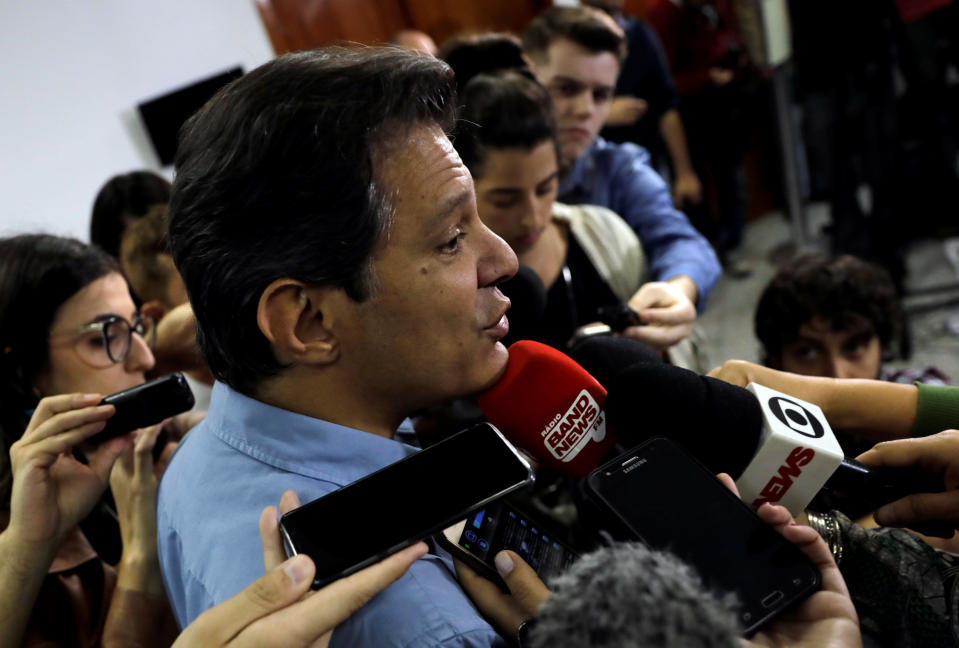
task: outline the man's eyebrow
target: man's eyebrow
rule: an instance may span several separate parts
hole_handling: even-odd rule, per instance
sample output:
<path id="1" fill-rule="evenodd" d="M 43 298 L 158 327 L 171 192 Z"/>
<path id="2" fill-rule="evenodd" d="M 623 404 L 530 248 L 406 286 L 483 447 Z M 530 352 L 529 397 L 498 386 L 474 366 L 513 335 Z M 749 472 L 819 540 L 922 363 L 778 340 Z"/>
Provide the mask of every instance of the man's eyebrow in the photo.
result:
<path id="1" fill-rule="evenodd" d="M 559 82 L 564 83 L 571 83 L 576 84 L 581 86 L 585 84 L 581 81 L 575 78 L 562 75 L 555 75 L 549 82 L 550 84 Z"/>
<path id="2" fill-rule="evenodd" d="M 470 191 L 465 189 L 462 192 L 443 203 L 436 213 L 427 223 L 427 229 L 432 230 L 441 226 L 454 213 L 464 205 L 472 200 L 474 194 Z"/>

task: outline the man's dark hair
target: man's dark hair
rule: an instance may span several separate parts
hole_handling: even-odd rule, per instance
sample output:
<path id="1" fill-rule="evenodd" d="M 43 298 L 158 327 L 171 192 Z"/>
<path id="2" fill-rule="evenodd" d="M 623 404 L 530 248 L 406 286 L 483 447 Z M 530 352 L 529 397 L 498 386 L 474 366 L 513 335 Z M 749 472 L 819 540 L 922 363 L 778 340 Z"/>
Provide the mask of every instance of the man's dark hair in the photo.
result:
<path id="1" fill-rule="evenodd" d="M 167 285 L 174 271 L 167 258 L 164 264 L 164 257 L 170 257 L 167 227 L 167 205 L 155 205 L 145 216 L 129 224 L 121 242 L 119 258 L 131 289 L 143 302 L 155 300 L 166 302 Z M 171 307 L 177 304 L 166 304 Z"/>
<path id="2" fill-rule="evenodd" d="M 392 202 L 374 173 L 373 156 L 416 124 L 437 124 L 448 132 L 455 118 L 453 73 L 443 61 L 398 48 L 333 47 L 281 56 L 226 86 L 188 121 L 181 132 L 176 162 L 176 176 L 170 207 L 170 244 L 197 318 L 199 344 L 215 377 L 241 392 L 252 393 L 259 382 L 283 369 L 255 321 L 261 292 L 276 279 L 287 277 L 309 284 L 339 287 L 356 302 L 366 300 L 372 291 L 371 257 L 374 246 L 390 224 Z"/>
<path id="3" fill-rule="evenodd" d="M 892 278 L 883 268 L 849 255 L 833 257 L 813 253 L 800 256 L 779 270 L 761 294 L 755 314 L 755 333 L 763 348 L 763 362 L 767 364 L 781 357 L 783 347 L 797 339 L 802 325 L 817 316 L 826 320 L 835 331 L 842 331 L 865 321 L 878 336 L 883 350 L 887 352 L 898 334 L 902 319 L 901 307 Z"/>
<path id="4" fill-rule="evenodd" d="M 104 184 L 96 196 L 93 207 L 90 228 L 90 241 L 112 256 L 119 257 L 121 240 L 127 224 L 132 220 L 144 216 L 152 206 L 159 204 L 167 204 L 170 198 L 171 185 L 166 179 L 151 171 L 135 171 L 128 173 L 114 176 Z"/>
<path id="5" fill-rule="evenodd" d="M 49 343 L 50 329 L 57 312 L 65 302 L 94 281 L 120 269 L 116 260 L 98 248 L 73 239 L 41 234 L 27 234 L 0 239 L 0 395 L 0 510 L 8 506 L 10 493 L 9 448 L 24 432 L 32 409 L 36 407 L 39 398 L 33 386 L 39 374 L 49 366 Z"/>
<path id="6" fill-rule="evenodd" d="M 529 24 L 522 38 L 523 49 L 527 55 L 538 60 L 545 58 L 548 48 L 556 39 L 565 38 L 595 53 L 609 52 L 615 55 L 621 64 L 625 58 L 627 45 L 624 34 L 613 29 L 609 22 L 609 18 L 595 8 L 579 6 L 554 6 L 537 15 Z"/>

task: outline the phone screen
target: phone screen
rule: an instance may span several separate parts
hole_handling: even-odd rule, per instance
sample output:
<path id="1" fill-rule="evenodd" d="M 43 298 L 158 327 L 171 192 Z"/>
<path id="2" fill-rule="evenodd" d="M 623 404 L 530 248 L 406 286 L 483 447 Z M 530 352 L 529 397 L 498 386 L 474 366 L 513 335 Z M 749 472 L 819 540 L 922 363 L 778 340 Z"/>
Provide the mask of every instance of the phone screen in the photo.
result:
<path id="1" fill-rule="evenodd" d="M 461 519 L 494 499 L 532 483 L 533 475 L 529 465 L 493 426 L 481 423 L 284 515 L 279 523 L 288 553 L 307 553 L 317 566 L 314 588 L 352 573 Z"/>
<path id="2" fill-rule="evenodd" d="M 516 552 L 531 566 L 543 581 L 566 570 L 578 556 L 553 534 L 507 503 L 498 502 L 475 513 L 468 518 L 458 541 L 459 546 L 490 566 L 497 552 L 506 549 Z"/>
<path id="3" fill-rule="evenodd" d="M 588 479 L 589 488 L 600 503 L 614 514 L 641 540 L 654 549 L 667 550 L 693 566 L 710 589 L 736 593 L 741 603 L 741 620 L 748 633 L 752 632 L 791 603 L 818 589 L 820 573 L 801 552 L 761 519 L 698 462 L 675 444 L 659 437 L 643 444 L 593 472 Z"/>

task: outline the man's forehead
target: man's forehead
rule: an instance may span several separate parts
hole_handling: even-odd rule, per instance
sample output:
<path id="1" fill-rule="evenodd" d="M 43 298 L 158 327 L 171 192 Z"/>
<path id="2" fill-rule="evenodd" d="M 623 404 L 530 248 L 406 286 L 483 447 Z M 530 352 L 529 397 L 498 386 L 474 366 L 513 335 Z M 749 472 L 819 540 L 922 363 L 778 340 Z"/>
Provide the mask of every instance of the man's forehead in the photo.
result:
<path id="1" fill-rule="evenodd" d="M 560 37 L 552 42 L 547 50 L 546 56 L 538 68 L 548 72 L 550 78 L 565 77 L 580 81 L 598 81 L 614 84 L 620 68 L 619 61 L 613 53 L 606 51 L 593 51 L 565 37 Z M 552 79 L 542 79 L 544 83 Z M 604 77 L 597 80 L 597 76 Z"/>
<path id="2" fill-rule="evenodd" d="M 444 131 L 437 124 L 421 124 L 412 126 L 390 136 L 391 142 L 374 154 L 374 172 L 385 190 L 389 192 L 394 205 L 400 212 L 405 204 L 416 205 L 416 216 L 428 226 L 431 222 L 442 218 L 472 197 L 472 178 Z"/>

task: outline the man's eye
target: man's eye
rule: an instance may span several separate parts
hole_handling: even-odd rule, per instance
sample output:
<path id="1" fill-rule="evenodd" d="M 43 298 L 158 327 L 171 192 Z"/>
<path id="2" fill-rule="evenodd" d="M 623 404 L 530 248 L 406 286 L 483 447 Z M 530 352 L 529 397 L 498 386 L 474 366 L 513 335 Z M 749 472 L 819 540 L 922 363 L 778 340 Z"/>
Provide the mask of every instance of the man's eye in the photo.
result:
<path id="1" fill-rule="evenodd" d="M 515 206 L 517 202 L 515 199 L 510 199 L 506 200 L 492 201 L 491 206 L 497 209 L 504 210 L 509 209 Z"/>
<path id="2" fill-rule="evenodd" d="M 580 93 L 582 89 L 580 85 L 575 83 L 566 82 L 557 84 L 554 88 L 555 91 L 559 96 L 569 98 L 574 97 Z"/>
<path id="3" fill-rule="evenodd" d="M 613 96 L 613 89 L 598 89 L 593 92 L 593 97 L 595 102 L 603 102 L 610 101 Z"/>
<path id="4" fill-rule="evenodd" d="M 445 253 L 455 253 L 459 247 L 461 239 L 466 236 L 466 232 L 460 231 L 451 239 L 441 246 L 440 250 Z"/>

